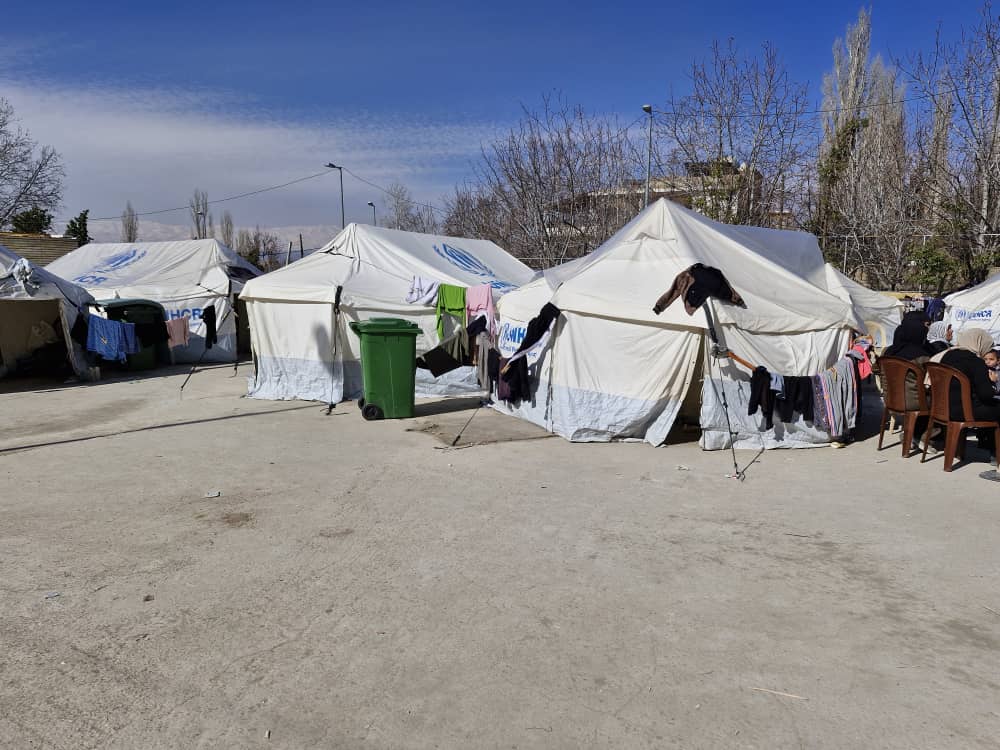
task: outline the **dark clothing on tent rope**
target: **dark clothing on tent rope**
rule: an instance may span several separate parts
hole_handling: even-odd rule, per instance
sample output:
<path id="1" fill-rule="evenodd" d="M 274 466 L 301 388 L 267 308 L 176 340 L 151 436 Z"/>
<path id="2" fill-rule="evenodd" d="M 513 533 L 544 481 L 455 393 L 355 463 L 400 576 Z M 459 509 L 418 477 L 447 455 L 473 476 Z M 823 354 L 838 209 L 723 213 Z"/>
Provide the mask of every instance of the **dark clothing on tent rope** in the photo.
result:
<path id="1" fill-rule="evenodd" d="M 775 405 L 774 393 L 771 389 L 771 375 L 765 367 L 759 366 L 752 372 L 750 384 L 750 395 L 748 409 L 748 416 L 756 414 L 759 408 L 762 412 L 765 422 L 765 429 L 769 430 L 773 428 L 773 413 Z"/>
<path id="2" fill-rule="evenodd" d="M 808 376 L 784 376 L 784 398 L 777 401 L 777 408 L 780 420 L 785 423 L 790 423 L 794 421 L 794 413 L 799 413 L 805 421 L 812 422 L 814 418 L 813 387 L 812 378 Z"/>
<path id="3" fill-rule="evenodd" d="M 499 399 L 512 403 L 531 399 L 531 382 L 526 357 L 521 357 L 508 364 L 507 360 L 500 359 L 501 371 L 497 393 Z"/>
<path id="4" fill-rule="evenodd" d="M 928 347 L 927 342 L 928 330 L 922 313 L 907 313 L 903 318 L 900 325 L 895 329 L 893 336 L 893 343 L 883 351 L 882 356 L 889 356 L 914 361 L 922 357 L 928 357 L 937 352 Z"/>
<path id="5" fill-rule="evenodd" d="M 472 364 L 470 342 L 480 333 L 486 331 L 487 321 L 485 316 L 479 316 L 470 324 L 443 341 L 436 347 L 416 359 L 416 367 L 429 370 L 434 378 L 463 366 L 468 366 Z"/>
<path id="6" fill-rule="evenodd" d="M 541 309 L 538 315 L 529 321 L 527 326 L 525 335 L 518 348 L 511 357 L 512 360 L 516 354 L 528 350 L 537 343 L 549 328 L 553 322 L 561 313 L 560 309 L 551 303 L 546 303 Z"/>
<path id="7" fill-rule="evenodd" d="M 691 316 L 710 296 L 741 307 L 746 307 L 743 299 L 732 287 L 720 270 L 697 263 L 676 276 L 670 289 L 657 300 L 652 310 L 658 315 L 678 298 L 683 299 L 686 312 Z"/>
<path id="8" fill-rule="evenodd" d="M 202 310 L 202 318 L 206 326 L 205 349 L 211 349 L 216 342 L 217 344 L 216 317 L 216 311 L 214 305 L 209 305 Z"/>

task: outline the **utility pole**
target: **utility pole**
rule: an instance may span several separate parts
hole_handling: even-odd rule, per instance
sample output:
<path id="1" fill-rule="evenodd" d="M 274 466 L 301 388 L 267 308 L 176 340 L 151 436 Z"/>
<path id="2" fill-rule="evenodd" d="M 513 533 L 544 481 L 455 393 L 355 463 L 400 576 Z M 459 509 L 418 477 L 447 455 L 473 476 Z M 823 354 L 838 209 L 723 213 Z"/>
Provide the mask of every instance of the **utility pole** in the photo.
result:
<path id="1" fill-rule="evenodd" d="M 652 141 L 653 119 L 653 109 L 651 104 L 643 105 L 642 110 L 649 115 L 648 128 L 647 162 L 644 201 L 644 207 L 649 206 L 651 171 Z"/>
<path id="2" fill-rule="evenodd" d="M 340 182 L 341 217 L 342 229 L 346 227 L 345 217 L 344 198 L 343 175 L 343 167 L 336 165 L 331 162 L 324 165 L 328 168 L 339 170 Z"/>

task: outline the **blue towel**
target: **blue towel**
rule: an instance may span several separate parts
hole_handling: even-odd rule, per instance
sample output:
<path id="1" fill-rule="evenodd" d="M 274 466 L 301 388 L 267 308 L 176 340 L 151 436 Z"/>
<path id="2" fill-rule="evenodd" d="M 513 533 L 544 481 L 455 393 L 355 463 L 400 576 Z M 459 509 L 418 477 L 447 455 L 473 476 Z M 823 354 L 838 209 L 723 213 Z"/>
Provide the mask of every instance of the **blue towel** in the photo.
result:
<path id="1" fill-rule="evenodd" d="M 121 322 L 123 332 L 124 344 L 124 350 L 126 354 L 138 354 L 141 348 L 135 332 L 135 324 L 127 322 Z"/>
<path id="2" fill-rule="evenodd" d="M 96 353 L 106 360 L 116 360 L 126 362 L 126 346 L 124 325 L 120 322 L 108 320 L 94 315 L 90 315 L 88 321 L 87 350 Z"/>

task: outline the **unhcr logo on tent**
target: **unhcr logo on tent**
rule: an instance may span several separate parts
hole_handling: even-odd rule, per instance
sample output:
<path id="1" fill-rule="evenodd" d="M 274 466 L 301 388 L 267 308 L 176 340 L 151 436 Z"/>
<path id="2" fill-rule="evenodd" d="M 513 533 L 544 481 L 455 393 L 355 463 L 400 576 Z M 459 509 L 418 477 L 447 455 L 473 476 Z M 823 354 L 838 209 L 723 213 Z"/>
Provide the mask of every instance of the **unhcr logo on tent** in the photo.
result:
<path id="1" fill-rule="evenodd" d="M 114 254 L 102 260 L 97 266 L 86 273 L 73 279 L 77 283 L 93 285 L 98 285 L 108 280 L 108 276 L 102 275 L 118 271 L 139 261 L 147 254 L 146 250 L 139 251 L 136 247 L 122 252 Z"/>
<path id="2" fill-rule="evenodd" d="M 988 321 L 992 319 L 993 313 L 992 309 L 980 310 L 970 310 L 958 308 L 954 311 L 955 318 L 957 322 L 976 321 Z"/>
<path id="3" fill-rule="evenodd" d="M 493 271 L 486 265 L 468 251 L 442 243 L 441 246 L 433 245 L 435 252 L 440 256 L 461 270 L 474 275 L 490 279 L 491 287 L 498 290 L 508 290 L 516 288 L 513 284 L 497 280 Z"/>

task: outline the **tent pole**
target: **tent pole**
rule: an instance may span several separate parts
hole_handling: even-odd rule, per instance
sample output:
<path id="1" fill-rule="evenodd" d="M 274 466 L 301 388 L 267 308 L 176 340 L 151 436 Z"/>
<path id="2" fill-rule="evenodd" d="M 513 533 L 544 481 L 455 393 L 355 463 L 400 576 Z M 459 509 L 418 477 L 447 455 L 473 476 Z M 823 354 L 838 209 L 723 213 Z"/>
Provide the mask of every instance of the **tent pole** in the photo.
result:
<path id="1" fill-rule="evenodd" d="M 338 285 L 335 296 L 334 307 L 334 320 L 333 343 L 333 364 L 336 365 L 336 359 L 338 352 L 338 341 L 339 325 L 340 303 L 343 289 L 343 285 Z M 331 401 L 328 406 L 326 413 L 328 416 L 336 405 Z M 342 380 L 343 378 L 343 366 L 342 368 Z"/>

